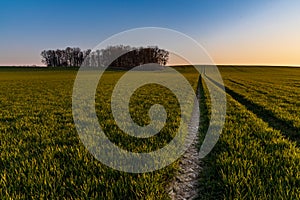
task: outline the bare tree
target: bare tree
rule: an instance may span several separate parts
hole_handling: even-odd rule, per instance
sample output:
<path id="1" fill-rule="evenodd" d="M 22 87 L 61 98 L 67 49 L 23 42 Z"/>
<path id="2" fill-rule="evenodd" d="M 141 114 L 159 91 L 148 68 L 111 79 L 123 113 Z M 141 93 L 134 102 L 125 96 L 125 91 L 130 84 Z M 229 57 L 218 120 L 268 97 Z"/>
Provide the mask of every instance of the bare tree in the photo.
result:
<path id="1" fill-rule="evenodd" d="M 105 49 L 97 50 L 92 52 L 90 49 L 83 51 L 79 47 L 74 48 L 68 47 L 64 50 L 56 49 L 58 50 L 45 50 L 41 52 L 42 62 L 48 66 L 57 67 L 63 67 L 61 66 L 70 67 L 80 66 L 82 65 L 90 67 L 102 67 L 109 66 L 110 68 L 121 69 L 125 69 L 127 70 L 137 66 L 149 63 L 156 63 L 160 65 L 166 65 L 169 57 L 169 52 L 165 50 L 159 48 L 156 46 L 143 48 L 145 47 L 136 48 L 128 46 L 121 45 L 117 46 L 109 46 Z"/>

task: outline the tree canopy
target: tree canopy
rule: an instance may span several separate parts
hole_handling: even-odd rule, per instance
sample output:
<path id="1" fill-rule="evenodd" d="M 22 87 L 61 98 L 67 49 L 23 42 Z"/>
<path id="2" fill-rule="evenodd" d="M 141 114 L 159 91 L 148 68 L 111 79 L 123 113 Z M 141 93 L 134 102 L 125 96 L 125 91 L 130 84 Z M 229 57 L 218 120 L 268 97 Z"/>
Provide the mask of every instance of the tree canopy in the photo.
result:
<path id="1" fill-rule="evenodd" d="M 59 49 L 55 50 L 45 50 L 41 52 L 42 60 L 43 63 L 50 67 L 77 67 L 81 66 L 94 67 L 104 67 L 109 66 L 110 68 L 123 69 L 130 69 L 136 66 L 151 63 L 156 63 L 160 65 L 166 65 L 168 61 L 169 57 L 169 52 L 165 50 L 161 49 L 156 46 L 152 47 L 141 47 L 137 48 L 123 45 L 116 46 L 109 46 L 104 49 L 92 51 L 90 49 L 82 50 L 78 47 L 74 48 L 68 47 L 63 50 Z"/>

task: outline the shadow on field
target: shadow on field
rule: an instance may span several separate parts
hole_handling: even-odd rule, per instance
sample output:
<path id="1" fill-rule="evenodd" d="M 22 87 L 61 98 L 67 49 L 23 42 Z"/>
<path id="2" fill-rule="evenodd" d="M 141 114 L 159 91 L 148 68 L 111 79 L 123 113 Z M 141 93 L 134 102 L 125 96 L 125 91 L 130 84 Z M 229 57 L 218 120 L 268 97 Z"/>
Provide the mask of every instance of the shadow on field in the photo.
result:
<path id="1" fill-rule="evenodd" d="M 265 122 L 269 124 L 269 126 L 273 128 L 274 129 L 278 130 L 285 136 L 289 139 L 292 140 L 296 142 L 299 147 L 300 143 L 300 132 L 299 128 L 294 127 L 292 122 L 283 120 L 276 117 L 274 115 L 272 112 L 259 105 L 258 105 L 247 99 L 243 96 L 237 93 L 229 88 L 225 86 L 225 89 L 228 94 L 232 96 L 233 100 L 234 99 L 243 105 L 250 111 L 256 115 L 260 118 Z M 220 87 L 220 84 L 208 77 L 207 77 L 210 81 L 214 82 L 216 85 Z"/>
<path id="2" fill-rule="evenodd" d="M 277 130 L 280 130 L 282 134 L 283 134 L 290 139 L 296 141 L 299 146 L 300 142 L 300 131 L 298 128 L 294 127 L 291 121 L 286 121 L 278 118 L 274 116 L 274 115 L 271 111 L 267 110 L 263 107 L 256 104 L 250 101 L 241 95 L 226 87 L 225 87 L 228 94 L 229 94 L 236 100 L 240 103 L 242 104 L 249 110 L 255 114 L 264 121 L 268 123 L 270 127 L 271 127 Z"/>
<path id="3" fill-rule="evenodd" d="M 195 200 L 206 199 L 223 199 L 224 191 L 224 183 L 221 181 L 222 179 L 215 164 L 216 160 L 216 155 L 218 155 L 218 144 L 216 144 L 215 148 L 205 158 L 201 159 L 202 163 L 202 169 L 199 177 L 198 186 L 198 196 Z M 201 113 L 200 117 L 199 134 L 199 143 L 202 143 L 208 130 L 210 119 L 210 99 L 209 95 L 206 91 L 205 85 L 200 74 L 198 82 L 198 88 L 197 88 L 200 101 L 199 104 Z M 200 151 L 200 145 L 199 148 Z"/>

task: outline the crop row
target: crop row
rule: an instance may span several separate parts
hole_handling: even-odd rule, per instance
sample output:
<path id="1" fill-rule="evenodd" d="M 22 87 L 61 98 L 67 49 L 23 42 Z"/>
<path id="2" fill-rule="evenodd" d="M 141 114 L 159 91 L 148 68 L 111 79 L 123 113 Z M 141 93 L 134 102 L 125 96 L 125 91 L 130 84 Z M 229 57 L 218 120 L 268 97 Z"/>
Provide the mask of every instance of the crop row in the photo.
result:
<path id="1" fill-rule="evenodd" d="M 285 69 L 285 74 L 281 75 L 287 79 L 278 83 L 276 77 L 267 79 L 262 76 L 257 75 L 251 79 L 251 77 L 242 73 L 239 78 L 235 77 L 229 77 L 229 73 L 225 75 L 225 82 L 228 92 L 237 100 L 244 104 L 249 109 L 265 121 L 269 123 L 270 126 L 281 131 L 285 135 L 290 138 L 299 142 L 300 134 L 300 120 L 299 116 L 300 110 L 300 103 L 298 98 L 300 91 L 297 85 L 300 81 L 295 79 L 293 85 L 288 85 L 286 80 L 290 81 L 295 74 L 300 72 L 295 69 Z M 274 73 L 270 69 L 265 72 L 267 73 Z"/>
<path id="2" fill-rule="evenodd" d="M 252 112 L 247 109 L 244 105 L 235 100 L 229 93 L 227 96 L 227 115 L 225 125 L 223 131 L 219 140 L 213 151 L 204 159 L 205 165 L 202 175 L 199 181 L 202 188 L 200 195 L 203 199 L 298 199 L 300 192 L 300 151 L 293 142 L 284 138 L 280 131 L 274 129 Z M 202 81 L 205 97 L 209 99 L 205 85 Z M 199 134 L 206 134 L 204 128 Z M 210 108 L 210 104 L 207 100 L 207 108 Z"/>
<path id="3" fill-rule="evenodd" d="M 72 113 L 72 93 L 73 85 L 76 74 L 76 70 L 29 70 L 23 71 L 5 70 L 0 72 L 0 101 L 1 107 L 0 122 L 0 198 L 23 199 L 55 199 L 117 199 L 121 197 L 125 199 L 167 199 L 168 195 L 165 189 L 179 167 L 177 162 L 158 171 L 141 174 L 133 174 L 121 172 L 107 167 L 94 158 L 82 144 L 75 128 Z M 178 103 L 172 94 L 164 88 L 156 86 L 146 86 L 141 88 L 133 94 L 130 105 L 132 118 L 142 125 L 149 123 L 148 109 L 153 103 L 162 103 L 170 113 L 166 128 L 158 136 L 147 139 L 135 140 L 116 129 L 111 114 L 108 113 L 110 100 L 108 94 L 112 91 L 114 84 L 121 76 L 123 72 L 108 72 L 97 91 L 96 104 L 97 115 L 110 140 L 122 148 L 138 152 L 147 152 L 161 147 L 171 139 L 176 132 L 178 125 Z M 196 89 L 198 76 L 192 72 L 184 74 Z"/>

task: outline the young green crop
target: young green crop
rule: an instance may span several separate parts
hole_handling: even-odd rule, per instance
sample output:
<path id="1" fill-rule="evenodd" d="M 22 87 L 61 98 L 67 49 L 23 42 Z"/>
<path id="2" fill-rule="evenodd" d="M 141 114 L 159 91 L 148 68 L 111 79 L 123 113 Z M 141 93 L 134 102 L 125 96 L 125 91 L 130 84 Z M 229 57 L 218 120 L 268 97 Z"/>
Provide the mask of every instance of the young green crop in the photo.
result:
<path id="1" fill-rule="evenodd" d="M 224 69 L 224 77 L 228 93 L 237 100 L 244 105 L 251 111 L 268 123 L 270 127 L 280 131 L 284 136 L 298 143 L 300 142 L 300 119 L 299 115 L 300 111 L 300 103 L 298 99 L 300 92 L 299 85 L 300 79 L 299 81 L 300 70 L 297 68 L 267 68 L 264 72 L 260 69 L 256 67 L 252 68 L 245 68 L 240 73 L 228 73 L 230 69 Z"/>
<path id="2" fill-rule="evenodd" d="M 300 103 L 299 99 L 300 93 L 300 69 L 296 68 L 268 68 L 263 74 L 261 69 L 257 68 L 243 68 L 244 72 L 236 73 L 229 73 L 224 67 L 223 72 L 224 70 L 223 76 L 225 80 L 226 86 L 244 97 L 255 104 L 263 108 L 271 113 L 275 117 L 282 121 L 284 121 L 292 127 L 294 128 L 295 132 L 300 133 L 300 119 L 299 115 L 300 111 Z"/>
<path id="3" fill-rule="evenodd" d="M 178 161 L 158 171 L 142 174 L 132 174 L 120 172 L 107 167 L 99 162 L 89 153 L 81 142 L 75 128 L 72 113 L 72 88 L 77 71 L 73 69 L 18 69 L 6 68 L 0 70 L 0 196 L 5 199 L 54 199 L 120 199 L 169 199 L 165 189 L 178 170 Z M 203 160 L 204 164 L 199 181 L 200 199 L 300 199 L 300 150 L 294 141 L 298 142 L 297 136 L 288 137 L 295 130 L 299 130 L 299 96 L 300 78 L 299 69 L 283 68 L 241 67 L 220 67 L 227 91 L 227 115 L 222 135 L 212 152 Z M 180 111 L 174 94 L 165 88 L 154 84 L 141 87 L 132 96 L 130 102 L 130 113 L 135 122 L 142 125 L 149 123 L 148 111 L 150 106 L 158 102 L 164 105 L 169 114 L 167 126 L 155 137 L 137 140 L 118 129 L 110 112 L 110 94 L 115 84 L 124 72 L 107 72 L 100 83 L 96 95 L 96 110 L 99 121 L 110 140 L 122 148 L 136 152 L 148 152 L 160 148 L 170 141 L 176 132 Z M 204 138 L 209 123 L 210 101 L 205 84 L 201 81 L 200 108 L 201 112 L 200 139 Z M 190 83 L 195 90 L 197 86 L 198 73 L 190 67 L 183 68 L 177 67 Z"/>
<path id="4" fill-rule="evenodd" d="M 119 199 L 167 199 L 168 195 L 165 190 L 166 186 L 177 170 L 177 162 L 158 171 L 142 174 L 133 174 L 121 172 L 107 167 L 95 159 L 86 149 L 81 142 L 75 128 L 72 113 L 72 93 L 73 85 L 77 70 L 21 69 L 0 69 L 0 103 L 1 107 L 0 120 L 0 193 L 1 198 L 22 199 Z M 117 130 L 111 129 L 114 125 L 111 115 L 106 112 L 109 104 L 109 94 L 116 82 L 123 72 L 109 72 L 104 77 L 105 81 L 99 85 L 96 100 L 96 105 L 98 117 L 109 138 L 117 144 L 126 149 L 139 152 L 148 151 L 159 148 L 171 139 L 176 130 L 178 117 L 175 112 L 178 112 L 176 100 L 169 92 L 159 86 L 151 87 L 151 92 L 148 86 L 143 87 L 133 95 L 131 105 L 133 118 L 140 123 L 147 123 L 149 119 L 145 115 L 150 104 L 154 103 L 156 99 L 165 105 L 173 114 L 169 120 L 171 122 L 165 130 L 155 138 L 145 141 L 136 141 Z M 184 74 L 196 89 L 198 77 L 197 73 L 188 73 Z M 157 93 L 165 95 L 157 97 Z"/>
<path id="5" fill-rule="evenodd" d="M 250 103 L 238 95 L 242 89 L 236 85 L 230 85 L 229 79 L 235 80 L 238 79 L 242 84 L 244 79 L 248 81 L 266 81 L 263 75 L 275 73 L 272 68 L 261 68 L 229 67 L 220 68 L 222 73 L 228 93 L 227 98 L 227 116 L 223 132 L 214 150 L 203 160 L 205 164 L 199 181 L 201 190 L 199 199 L 300 199 L 300 151 L 295 142 L 284 138 L 280 130 L 277 130 L 271 127 L 257 115 L 252 112 L 258 113 L 262 110 L 252 110 L 259 107 L 250 106 L 244 103 Z M 210 105 L 207 90 L 202 82 L 203 87 L 205 104 L 204 108 L 210 108 Z M 248 90 L 246 83 L 244 89 L 248 91 L 242 94 L 247 98 L 255 93 L 254 88 Z M 274 69 L 279 71 L 294 74 L 294 69 Z M 283 84 L 290 78 L 282 76 Z M 200 129 L 200 134 L 205 134 L 205 123 L 204 128 Z M 275 81 L 277 77 L 270 77 L 268 81 Z M 278 92 L 274 89 L 273 93 L 266 94 L 267 97 Z M 256 91 L 261 91 L 258 86 Z M 297 102 L 296 97 L 293 102 Z M 260 101 L 256 98 L 255 101 Z"/>

